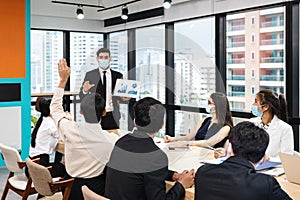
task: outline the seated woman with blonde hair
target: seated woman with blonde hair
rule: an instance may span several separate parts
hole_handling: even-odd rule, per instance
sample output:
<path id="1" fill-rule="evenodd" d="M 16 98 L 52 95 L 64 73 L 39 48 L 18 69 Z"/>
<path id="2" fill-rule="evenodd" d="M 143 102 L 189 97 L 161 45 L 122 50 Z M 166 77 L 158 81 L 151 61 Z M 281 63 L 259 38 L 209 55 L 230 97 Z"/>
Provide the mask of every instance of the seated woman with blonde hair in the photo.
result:
<path id="1" fill-rule="evenodd" d="M 211 113 L 211 117 L 203 118 L 205 119 L 200 120 L 195 129 L 190 133 L 185 136 L 176 137 L 172 137 L 167 135 L 164 137 L 165 142 L 170 142 L 188 140 L 188 145 L 193 146 L 208 147 L 212 147 L 216 148 L 219 147 L 223 147 L 229 135 L 231 129 L 233 125 L 231 113 L 228 100 L 225 94 L 217 92 L 211 94 L 210 98 L 208 99 L 208 103 L 207 112 Z"/>

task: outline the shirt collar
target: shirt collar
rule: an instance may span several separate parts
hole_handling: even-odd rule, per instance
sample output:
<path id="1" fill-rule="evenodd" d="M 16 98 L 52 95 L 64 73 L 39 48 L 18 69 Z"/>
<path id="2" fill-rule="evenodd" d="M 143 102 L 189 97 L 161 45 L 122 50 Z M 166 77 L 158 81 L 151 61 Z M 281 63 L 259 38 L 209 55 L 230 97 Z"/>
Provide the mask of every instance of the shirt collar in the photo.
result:
<path id="1" fill-rule="evenodd" d="M 98 67 L 100 74 L 104 73 L 102 72 L 105 71 L 106 71 L 106 74 L 110 74 L 111 72 L 110 68 L 106 69 L 108 70 L 104 70 L 102 68 Z"/>
<path id="2" fill-rule="evenodd" d="M 268 128 L 269 128 L 271 124 L 276 124 L 276 122 L 278 119 L 279 118 L 275 115 L 274 114 L 273 118 L 269 123 L 265 125 L 262 123 L 262 119 L 260 117 L 259 120 L 259 127 L 265 129 L 263 130 L 268 130 Z"/>

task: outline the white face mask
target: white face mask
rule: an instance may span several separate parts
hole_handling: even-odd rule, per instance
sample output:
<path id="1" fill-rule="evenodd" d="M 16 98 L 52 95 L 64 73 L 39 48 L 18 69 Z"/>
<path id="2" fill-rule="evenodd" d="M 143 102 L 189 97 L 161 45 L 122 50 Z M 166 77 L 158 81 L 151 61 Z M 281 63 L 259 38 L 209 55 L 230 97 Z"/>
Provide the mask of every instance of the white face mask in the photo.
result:
<path id="1" fill-rule="evenodd" d="M 110 61 L 107 59 L 99 59 L 98 62 L 99 67 L 104 70 L 107 70 L 109 67 Z"/>
<path id="2" fill-rule="evenodd" d="M 215 112 L 210 110 L 216 106 L 212 105 L 209 105 L 207 104 L 205 108 L 207 113 L 211 114 L 213 112 Z"/>

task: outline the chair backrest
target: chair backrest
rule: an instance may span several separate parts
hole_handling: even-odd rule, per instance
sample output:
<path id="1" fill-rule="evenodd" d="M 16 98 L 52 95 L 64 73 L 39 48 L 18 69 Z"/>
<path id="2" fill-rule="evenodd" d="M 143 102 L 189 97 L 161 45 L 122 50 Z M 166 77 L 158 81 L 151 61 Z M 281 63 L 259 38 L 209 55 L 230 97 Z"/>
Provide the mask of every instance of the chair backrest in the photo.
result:
<path id="1" fill-rule="evenodd" d="M 0 150 L 4 158 L 5 164 L 6 162 L 6 167 L 12 172 L 21 172 L 23 171 L 22 168 L 19 167 L 18 162 L 18 161 L 21 162 L 22 160 L 18 151 L 15 149 L 11 147 L 1 144 L 0 145 Z"/>
<path id="2" fill-rule="evenodd" d="M 50 185 L 52 182 L 52 178 L 49 169 L 32 161 L 31 159 L 27 158 L 26 159 L 26 164 L 28 168 L 29 172 L 31 178 L 35 188 L 38 193 L 44 196 L 51 196 L 54 194 L 51 189 Z"/>
<path id="3" fill-rule="evenodd" d="M 82 185 L 82 191 L 84 199 L 85 200 L 110 200 L 102 196 L 97 194 L 89 189 L 85 184 L 83 187 Z"/>

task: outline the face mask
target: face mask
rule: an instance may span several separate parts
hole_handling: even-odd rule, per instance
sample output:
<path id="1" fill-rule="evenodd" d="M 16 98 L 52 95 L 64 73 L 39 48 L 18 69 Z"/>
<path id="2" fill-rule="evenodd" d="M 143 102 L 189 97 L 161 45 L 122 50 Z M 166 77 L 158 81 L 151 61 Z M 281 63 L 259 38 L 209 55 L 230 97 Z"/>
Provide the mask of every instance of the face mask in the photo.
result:
<path id="1" fill-rule="evenodd" d="M 259 112 L 258 109 L 259 106 L 255 105 L 257 106 L 253 105 L 252 104 L 251 110 L 252 114 L 258 117 L 261 117 L 263 113 L 264 112 Z"/>
<path id="2" fill-rule="evenodd" d="M 109 67 L 110 61 L 106 59 L 99 59 L 98 62 L 99 67 L 104 70 L 108 69 Z"/>
<path id="3" fill-rule="evenodd" d="M 206 112 L 210 114 L 211 112 L 212 114 L 211 108 L 215 107 L 216 106 L 212 106 L 207 104 L 205 110 L 206 108 Z"/>

